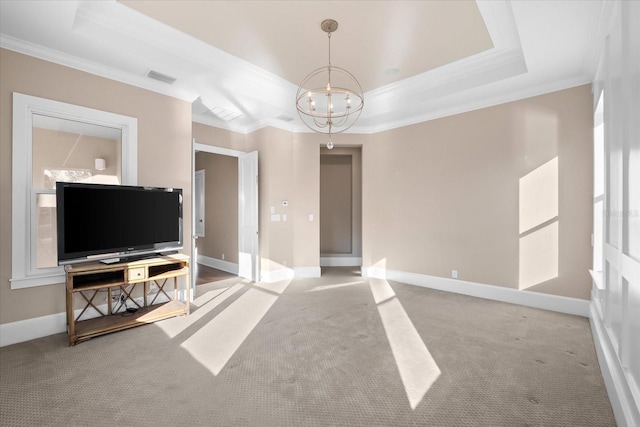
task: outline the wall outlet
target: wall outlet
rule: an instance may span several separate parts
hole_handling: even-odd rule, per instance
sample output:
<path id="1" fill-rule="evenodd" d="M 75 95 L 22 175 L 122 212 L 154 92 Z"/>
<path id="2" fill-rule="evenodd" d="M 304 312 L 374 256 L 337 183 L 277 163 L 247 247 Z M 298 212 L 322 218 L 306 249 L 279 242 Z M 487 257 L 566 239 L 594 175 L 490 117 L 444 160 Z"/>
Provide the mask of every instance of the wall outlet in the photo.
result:
<path id="1" fill-rule="evenodd" d="M 456 270 L 452 270 L 451 273 L 451 277 L 454 278 L 458 278 L 458 271 Z"/>
<path id="2" fill-rule="evenodd" d="M 222 254 L 221 257 L 222 260 L 225 260 L 225 254 Z"/>

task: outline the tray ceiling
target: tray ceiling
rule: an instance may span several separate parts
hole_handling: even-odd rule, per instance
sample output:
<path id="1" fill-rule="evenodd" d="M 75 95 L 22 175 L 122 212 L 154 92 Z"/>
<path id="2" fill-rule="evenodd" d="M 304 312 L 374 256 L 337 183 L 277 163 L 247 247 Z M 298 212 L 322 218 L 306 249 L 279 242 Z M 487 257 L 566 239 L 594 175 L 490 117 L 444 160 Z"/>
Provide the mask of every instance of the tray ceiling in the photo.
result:
<path id="1" fill-rule="evenodd" d="M 297 117 L 294 101 L 298 83 L 313 69 L 327 64 L 327 38 L 320 28 L 320 21 L 330 17 L 339 21 L 339 29 L 332 35 L 332 63 L 350 70 L 365 89 L 365 108 L 353 132 L 375 132 L 591 82 L 594 69 L 592 45 L 604 8 L 604 1 L 463 1 L 113 1 L 4 1 L 0 2 L 0 46 L 193 102 L 194 120 L 246 133 L 268 125 L 295 131 L 307 131 Z M 151 70 L 176 78 L 172 85 L 146 77 Z"/>

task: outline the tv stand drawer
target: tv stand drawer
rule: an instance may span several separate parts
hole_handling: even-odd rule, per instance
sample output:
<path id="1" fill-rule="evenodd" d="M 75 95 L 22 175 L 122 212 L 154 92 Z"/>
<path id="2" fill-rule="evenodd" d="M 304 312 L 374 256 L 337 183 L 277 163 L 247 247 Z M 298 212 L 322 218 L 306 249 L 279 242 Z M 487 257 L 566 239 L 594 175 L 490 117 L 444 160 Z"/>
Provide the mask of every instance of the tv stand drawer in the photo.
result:
<path id="1" fill-rule="evenodd" d="M 128 280 L 129 282 L 138 281 L 142 281 L 146 280 L 146 268 L 144 267 L 138 267 L 134 268 L 129 268 L 128 271 Z"/>

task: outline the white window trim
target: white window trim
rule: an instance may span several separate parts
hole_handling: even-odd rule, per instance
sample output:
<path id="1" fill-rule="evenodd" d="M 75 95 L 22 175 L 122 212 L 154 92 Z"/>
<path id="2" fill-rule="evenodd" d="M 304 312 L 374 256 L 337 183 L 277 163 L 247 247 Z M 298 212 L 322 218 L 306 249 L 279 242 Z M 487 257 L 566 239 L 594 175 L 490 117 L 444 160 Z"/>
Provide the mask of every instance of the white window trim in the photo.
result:
<path id="1" fill-rule="evenodd" d="M 12 187 L 12 259 L 11 290 L 53 284 L 64 283 L 65 279 L 63 267 L 55 267 L 44 269 L 35 269 L 35 194 L 32 189 L 32 136 L 33 114 L 39 114 L 53 117 L 120 129 L 122 133 L 122 185 L 137 185 L 137 119 L 122 115 L 13 92 Z"/>

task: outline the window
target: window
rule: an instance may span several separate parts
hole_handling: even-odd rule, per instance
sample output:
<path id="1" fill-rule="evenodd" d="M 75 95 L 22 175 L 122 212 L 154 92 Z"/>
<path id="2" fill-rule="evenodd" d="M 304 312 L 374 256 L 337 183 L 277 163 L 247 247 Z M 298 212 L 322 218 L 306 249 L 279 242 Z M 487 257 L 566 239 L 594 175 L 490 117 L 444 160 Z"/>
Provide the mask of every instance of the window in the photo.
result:
<path id="1" fill-rule="evenodd" d="M 603 249 L 604 215 L 605 211 L 604 202 L 604 164 L 605 153 L 604 144 L 604 93 L 601 92 L 594 116 L 594 196 L 594 210 L 593 217 L 594 221 L 593 234 L 593 272 L 601 272 L 603 268 Z"/>
<path id="2" fill-rule="evenodd" d="M 13 99 L 12 220 L 12 266 L 11 289 L 17 289 L 65 282 L 63 267 L 57 267 L 57 249 L 55 195 L 55 181 L 75 181 L 135 185 L 137 178 L 137 119 L 129 117 L 45 99 L 14 93 Z"/>

